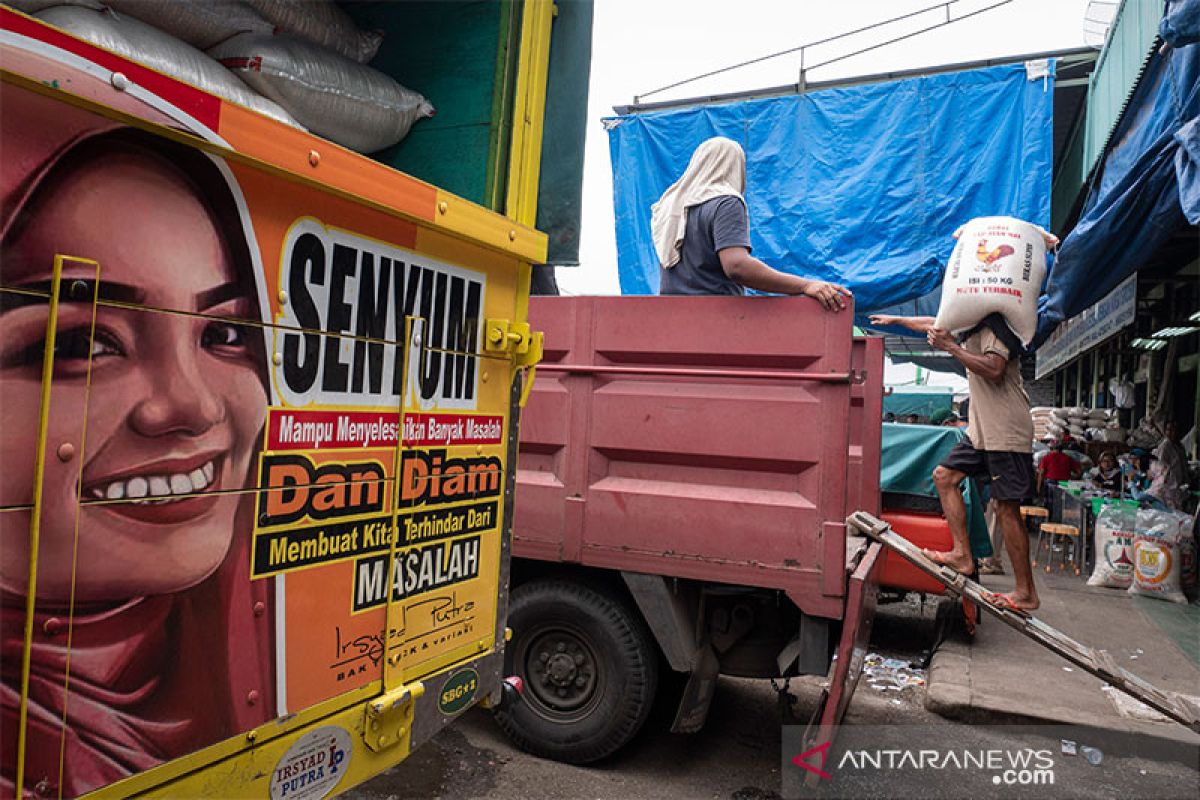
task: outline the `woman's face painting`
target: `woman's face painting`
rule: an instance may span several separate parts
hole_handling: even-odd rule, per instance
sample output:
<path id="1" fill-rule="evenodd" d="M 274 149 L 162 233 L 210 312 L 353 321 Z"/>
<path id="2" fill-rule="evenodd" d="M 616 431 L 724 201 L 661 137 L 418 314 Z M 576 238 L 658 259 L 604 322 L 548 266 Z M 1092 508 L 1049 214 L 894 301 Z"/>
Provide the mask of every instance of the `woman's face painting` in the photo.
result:
<path id="1" fill-rule="evenodd" d="M 101 305 L 97 308 L 94 337 L 89 338 L 91 304 L 65 301 L 60 305 L 46 464 L 37 595 L 42 603 L 68 600 L 74 565 L 76 603 L 110 602 L 182 590 L 212 574 L 228 552 L 244 487 L 267 405 L 256 350 L 248 343 L 252 330 L 210 317 L 250 318 L 255 304 L 242 293 L 221 234 L 195 190 L 157 157 L 117 151 L 77 168 L 33 202 L 28 222 L 4 246 L 2 277 L 6 287 L 47 285 L 56 253 L 99 261 Z M 0 386 L 2 401 L 0 507 L 27 507 L 0 513 L 0 578 L 6 590 L 20 594 L 25 589 L 41 383 L 40 378 L 48 305 L 10 303 L 0 315 Z M 80 452 L 89 353 L 91 358 L 91 389 L 86 408 L 86 440 Z M 64 441 L 75 444 L 77 457 L 64 462 L 54 454 Z M 67 264 L 63 279 L 89 277 L 89 267 Z M 204 314 L 209 317 L 149 311 L 145 307 Z M 77 492 L 82 496 L 75 553 Z M 134 304 L 140 308 L 112 307 L 106 301 Z"/>

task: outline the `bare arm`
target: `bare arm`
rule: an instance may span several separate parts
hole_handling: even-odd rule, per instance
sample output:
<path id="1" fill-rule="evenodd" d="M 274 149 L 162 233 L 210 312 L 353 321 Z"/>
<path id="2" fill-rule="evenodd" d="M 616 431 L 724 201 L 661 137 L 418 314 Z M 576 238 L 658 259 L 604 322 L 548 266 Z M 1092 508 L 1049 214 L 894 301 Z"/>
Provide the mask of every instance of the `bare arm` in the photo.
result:
<path id="1" fill-rule="evenodd" d="M 935 319 L 931 317 L 910 317 L 876 314 L 869 317 L 870 324 L 884 326 L 901 326 L 918 333 L 928 333 L 933 327 Z"/>
<path id="2" fill-rule="evenodd" d="M 997 353 L 972 354 L 960 345 L 948 331 L 932 328 L 927 333 L 929 344 L 933 347 L 948 353 L 961 363 L 966 369 L 994 383 L 999 383 L 1003 378 L 1007 365 L 1006 359 Z"/>
<path id="3" fill-rule="evenodd" d="M 717 251 L 724 272 L 729 279 L 740 285 L 760 291 L 791 295 L 807 295 L 820 301 L 826 309 L 838 311 L 845 308 L 845 299 L 853 295 L 848 289 L 836 284 L 801 277 L 776 270 L 754 257 L 743 247 L 730 247 Z"/>

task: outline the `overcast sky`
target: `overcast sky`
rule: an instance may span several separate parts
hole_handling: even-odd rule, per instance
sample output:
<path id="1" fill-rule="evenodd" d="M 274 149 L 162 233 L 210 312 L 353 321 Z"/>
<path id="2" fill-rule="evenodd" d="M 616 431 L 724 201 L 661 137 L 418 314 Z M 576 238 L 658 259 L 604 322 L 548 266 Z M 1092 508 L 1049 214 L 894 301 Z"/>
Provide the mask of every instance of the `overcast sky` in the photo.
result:
<path id="1" fill-rule="evenodd" d="M 612 106 L 631 103 L 635 96 L 695 75 L 835 35 L 937 4 L 936 0 L 596 0 L 585 162 L 581 267 L 558 269 L 557 277 L 564 294 L 618 294 L 610 160 L 607 137 L 599 120 L 613 114 Z M 1084 20 L 1090 0 L 1013 0 L 994 9 L 904 41 L 809 72 L 808 81 L 814 81 L 1085 46 Z M 768 87 L 797 82 L 800 54 L 793 54 L 696 82 L 647 99 L 664 100 Z M 916 18 L 810 50 L 806 57 L 807 64 L 826 60 L 945 20 L 946 9 L 940 7 Z M 953 18 L 994 4 L 1001 0 L 964 0 L 950 4 Z M 901 383 L 903 375 L 888 375 Z"/>

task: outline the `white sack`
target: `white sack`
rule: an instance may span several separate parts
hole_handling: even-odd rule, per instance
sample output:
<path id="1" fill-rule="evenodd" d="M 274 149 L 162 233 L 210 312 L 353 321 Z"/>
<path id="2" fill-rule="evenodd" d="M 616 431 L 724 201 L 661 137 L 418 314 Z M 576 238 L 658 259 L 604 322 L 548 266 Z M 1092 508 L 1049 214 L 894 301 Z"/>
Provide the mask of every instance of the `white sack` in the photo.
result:
<path id="1" fill-rule="evenodd" d="M 1179 523 L 1179 542 L 1181 581 L 1182 591 L 1186 594 L 1191 594 L 1196 588 L 1198 577 L 1196 542 L 1193 531 L 1193 518 L 1185 514 L 1178 514 L 1177 519 Z"/>
<path id="2" fill-rule="evenodd" d="M 1094 571 L 1086 583 L 1091 586 L 1126 589 L 1132 584 L 1134 572 L 1133 545 L 1136 517 L 1136 510 L 1119 505 L 1106 505 L 1101 508 L 1094 525 L 1095 538 L 1094 542 L 1095 564 Z"/>
<path id="3" fill-rule="evenodd" d="M 317 134 L 356 151 L 370 153 L 389 147 L 402 139 L 418 119 L 435 115 L 433 107 L 421 94 L 404 87 L 383 73 L 326 50 L 317 45 L 287 35 L 265 36 L 242 34 L 222 43 L 208 53 L 257 91 L 277 102 L 305 127 Z"/>
<path id="4" fill-rule="evenodd" d="M 149 25 L 111 10 L 97 11 L 75 6 L 58 6 L 38 13 L 37 17 L 78 37 L 233 102 L 295 127 L 300 127 L 279 105 L 255 93 L 212 58 L 181 41 Z"/>
<path id="5" fill-rule="evenodd" d="M 1133 547 L 1134 575 L 1133 581 L 1128 590 L 1130 594 L 1146 596 L 1183 604 L 1188 602 L 1181 589 L 1181 568 L 1179 548 L 1179 517 L 1175 513 L 1143 509 L 1138 511 L 1136 519 L 1136 530 Z"/>
<path id="6" fill-rule="evenodd" d="M 2 4 L 34 16 L 40 11 L 53 7 L 59 6 L 74 5 L 99 10 L 105 6 L 100 0 L 3 0 Z"/>
<path id="7" fill-rule="evenodd" d="M 252 32 L 270 34 L 274 27 L 252 8 L 240 0 L 137 0 L 104 0 L 105 4 L 122 14 L 136 18 L 201 50 L 205 50 L 239 33 Z"/>
<path id="8" fill-rule="evenodd" d="M 957 232 L 958 242 L 953 251 L 944 279 L 936 326 L 957 333 L 968 331 L 990 314 L 999 312 L 1024 345 L 1028 346 L 1036 332 L 1038 298 L 1046 272 L 1046 249 L 1058 240 L 1035 225 L 1010 217 L 984 217 L 971 220 Z"/>
<path id="9" fill-rule="evenodd" d="M 275 25 L 277 30 L 323 46 L 364 65 L 374 57 L 382 41 L 382 32 L 363 32 L 342 9 L 327 0 L 247 0 L 265 18 Z"/>

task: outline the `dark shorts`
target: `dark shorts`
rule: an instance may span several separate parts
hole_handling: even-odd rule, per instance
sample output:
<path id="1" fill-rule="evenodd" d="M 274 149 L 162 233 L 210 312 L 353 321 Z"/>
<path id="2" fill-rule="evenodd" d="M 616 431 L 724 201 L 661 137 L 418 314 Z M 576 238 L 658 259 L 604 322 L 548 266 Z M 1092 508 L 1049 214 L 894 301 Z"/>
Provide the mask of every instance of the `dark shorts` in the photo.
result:
<path id="1" fill-rule="evenodd" d="M 990 496 L 996 500 L 1013 501 L 1026 501 L 1036 497 L 1036 477 L 1031 453 L 977 450 L 968 438 L 964 438 L 947 455 L 941 462 L 942 467 L 964 473 L 982 483 L 990 485 Z"/>

